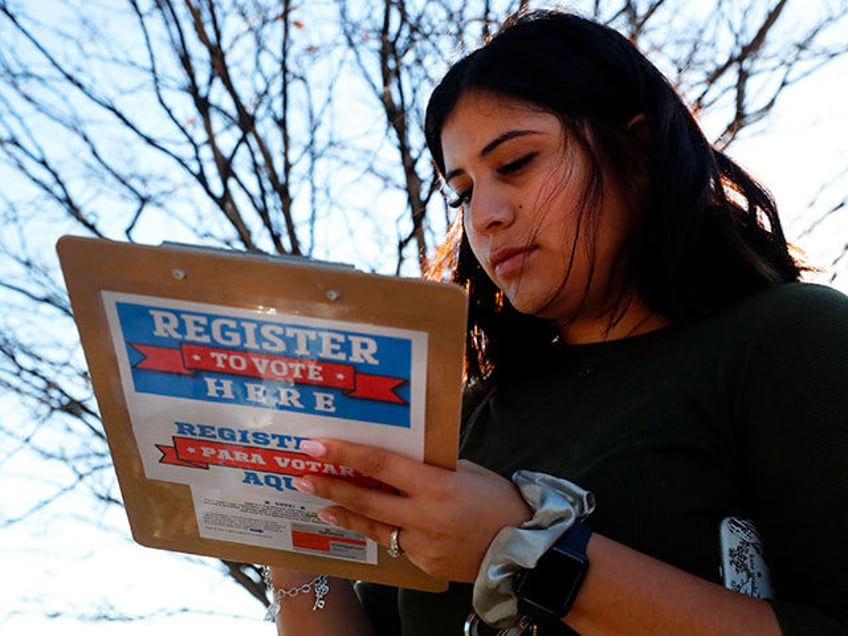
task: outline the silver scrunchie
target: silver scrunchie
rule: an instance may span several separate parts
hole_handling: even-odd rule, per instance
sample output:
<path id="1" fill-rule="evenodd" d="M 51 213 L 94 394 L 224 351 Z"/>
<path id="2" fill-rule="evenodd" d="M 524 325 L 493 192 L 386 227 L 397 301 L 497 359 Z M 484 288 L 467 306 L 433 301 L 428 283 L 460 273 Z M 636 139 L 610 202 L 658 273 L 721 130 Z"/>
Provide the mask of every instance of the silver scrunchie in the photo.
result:
<path id="1" fill-rule="evenodd" d="M 494 627 L 502 629 L 514 625 L 519 618 L 516 598 L 513 591 L 513 576 L 521 569 L 534 568 L 539 559 L 573 523 L 589 515 L 595 508 L 594 495 L 571 482 L 547 474 L 523 470 L 513 473 L 512 480 L 527 503 L 534 512 L 533 518 L 518 527 L 504 527 L 491 543 L 482 563 L 474 584 L 472 603 L 475 611 L 484 622 Z"/>

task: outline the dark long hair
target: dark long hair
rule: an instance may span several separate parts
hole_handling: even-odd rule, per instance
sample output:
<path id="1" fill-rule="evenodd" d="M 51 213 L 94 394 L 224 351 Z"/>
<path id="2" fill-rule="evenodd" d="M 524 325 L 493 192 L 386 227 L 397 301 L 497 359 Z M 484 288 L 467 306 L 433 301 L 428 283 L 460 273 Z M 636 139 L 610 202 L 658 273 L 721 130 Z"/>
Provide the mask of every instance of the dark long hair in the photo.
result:
<path id="1" fill-rule="evenodd" d="M 631 42 L 610 28 L 571 14 L 552 11 L 534 11 L 511 17 L 490 41 L 455 64 L 432 93 L 427 109 L 425 131 L 427 143 L 439 171 L 445 173 L 440 131 L 462 95 L 471 90 L 487 91 L 528 102 L 558 116 L 569 135 L 589 151 L 594 180 L 603 189 L 602 165 L 608 165 L 625 184 L 639 183 L 639 219 L 617 260 L 623 288 L 633 290 L 650 309 L 677 323 L 694 320 L 766 287 L 797 280 L 801 271 L 783 235 L 775 203 L 765 189 L 727 156 L 710 145 L 687 106 L 660 72 Z M 487 276 L 470 250 L 459 214 L 428 275 L 463 284 L 470 293 L 466 370 L 469 383 L 487 379 L 512 355 L 530 355 L 549 345 L 556 332 L 551 322 L 518 313 Z M 637 116 L 642 116 L 648 133 L 637 140 L 629 124 Z M 610 321 L 621 315 L 621 306 L 610 311 Z"/>

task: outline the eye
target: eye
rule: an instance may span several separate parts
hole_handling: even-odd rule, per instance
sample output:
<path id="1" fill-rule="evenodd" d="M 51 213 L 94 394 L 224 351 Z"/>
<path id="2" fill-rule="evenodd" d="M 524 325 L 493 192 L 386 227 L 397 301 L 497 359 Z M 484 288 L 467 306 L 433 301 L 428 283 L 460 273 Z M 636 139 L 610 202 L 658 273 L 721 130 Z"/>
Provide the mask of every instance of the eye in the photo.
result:
<path id="1" fill-rule="evenodd" d="M 525 155 L 514 161 L 508 163 L 498 168 L 497 172 L 502 175 L 508 175 L 516 172 L 531 162 L 535 157 L 537 153 L 530 153 Z"/>
<path id="2" fill-rule="evenodd" d="M 470 202 L 472 193 L 471 188 L 462 192 L 457 193 L 453 198 L 449 199 L 447 203 L 449 207 L 454 208 L 459 208 L 466 204 Z"/>

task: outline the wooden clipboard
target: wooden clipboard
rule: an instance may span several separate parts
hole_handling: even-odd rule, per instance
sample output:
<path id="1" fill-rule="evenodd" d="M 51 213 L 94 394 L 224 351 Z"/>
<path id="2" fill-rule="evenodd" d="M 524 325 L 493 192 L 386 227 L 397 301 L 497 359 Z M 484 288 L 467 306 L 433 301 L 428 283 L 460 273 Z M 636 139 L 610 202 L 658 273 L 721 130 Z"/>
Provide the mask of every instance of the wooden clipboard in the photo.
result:
<path id="1" fill-rule="evenodd" d="M 429 577 L 404 558 L 393 559 L 379 546 L 375 564 L 325 556 L 320 553 L 287 550 L 200 535 L 195 507 L 196 487 L 189 484 L 148 477 L 132 420 L 136 403 L 146 407 L 145 390 L 171 391 L 206 374 L 206 387 L 215 400 L 231 397 L 224 392 L 235 380 L 208 379 L 216 369 L 184 369 L 178 373 L 160 369 L 150 389 L 137 389 L 141 372 L 124 358 L 144 349 L 123 346 L 115 331 L 127 329 L 118 313 L 149 306 L 146 316 L 154 316 L 157 336 L 181 338 L 180 347 L 197 344 L 216 362 L 240 360 L 212 336 L 233 338 L 234 325 L 241 325 L 239 344 L 259 350 L 258 333 L 271 337 L 261 346 L 282 351 L 284 328 L 271 323 L 283 316 L 298 322 L 301 341 L 291 340 L 286 359 L 274 351 L 261 351 L 260 366 L 282 369 L 287 361 L 307 374 L 295 348 L 307 346 L 303 330 L 314 322 L 321 338 L 327 326 L 365 330 L 366 336 L 327 335 L 321 353 L 342 360 L 347 345 L 349 361 L 375 362 L 377 342 L 386 329 L 389 344 L 394 334 L 426 334 L 426 380 L 410 380 L 406 398 L 412 410 L 415 395 L 424 395 L 423 461 L 446 468 L 456 467 L 463 351 L 467 305 L 466 294 L 456 286 L 414 279 L 401 279 L 265 256 L 173 246 L 154 247 L 95 239 L 66 236 L 57 241 L 57 249 L 134 539 L 146 546 L 248 563 L 264 563 L 429 591 L 446 590 L 447 582 Z M 267 441 L 274 423 L 292 415 L 279 407 L 241 403 L 238 411 L 258 414 L 247 418 L 262 422 L 264 436 L 251 431 L 252 422 L 236 421 L 231 427 L 242 435 L 238 440 L 198 439 L 231 458 L 235 447 L 255 451 L 255 462 L 271 451 L 250 444 Z M 210 416 L 229 407 L 204 402 L 202 396 L 151 395 L 154 414 L 165 426 L 178 425 L 194 434 L 212 431 L 181 420 L 192 417 L 181 412 L 182 405 L 195 403 Z M 396 417 L 400 410 L 366 396 L 363 405 L 372 399 L 379 417 Z M 344 389 L 322 387 L 322 400 L 350 401 Z M 289 396 L 316 389 L 285 377 Z M 306 413 L 305 420 L 313 416 L 327 430 L 334 420 L 321 413 Z M 202 318 L 207 307 L 231 317 L 211 320 Z M 382 426 L 389 434 L 401 436 L 403 427 Z M 258 322 L 242 321 L 231 316 L 254 316 Z M 245 478 L 265 472 L 243 470 Z M 325 372 L 309 368 L 316 378 Z M 266 377 L 251 381 L 274 383 Z M 227 466 L 214 467 L 222 475 Z M 283 406 L 301 406 L 293 401 Z M 368 336 L 372 327 L 378 335 Z"/>

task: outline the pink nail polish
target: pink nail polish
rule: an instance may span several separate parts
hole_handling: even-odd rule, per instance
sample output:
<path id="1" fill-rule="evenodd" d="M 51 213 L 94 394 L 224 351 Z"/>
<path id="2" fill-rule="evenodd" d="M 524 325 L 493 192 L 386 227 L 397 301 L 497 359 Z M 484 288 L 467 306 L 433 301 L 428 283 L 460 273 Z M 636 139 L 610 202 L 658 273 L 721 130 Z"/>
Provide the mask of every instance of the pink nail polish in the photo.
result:
<path id="1" fill-rule="evenodd" d="M 338 519 L 336 515 L 329 511 L 325 510 L 320 510 L 318 514 L 319 519 L 330 525 L 338 525 Z"/>
<path id="2" fill-rule="evenodd" d="M 313 457 L 320 457 L 326 454 L 326 447 L 320 442 L 313 440 L 305 440 L 300 443 L 299 450 Z"/>
<path id="3" fill-rule="evenodd" d="M 315 492 L 314 485 L 310 481 L 300 478 L 292 478 L 292 485 L 299 491 L 310 494 Z"/>

